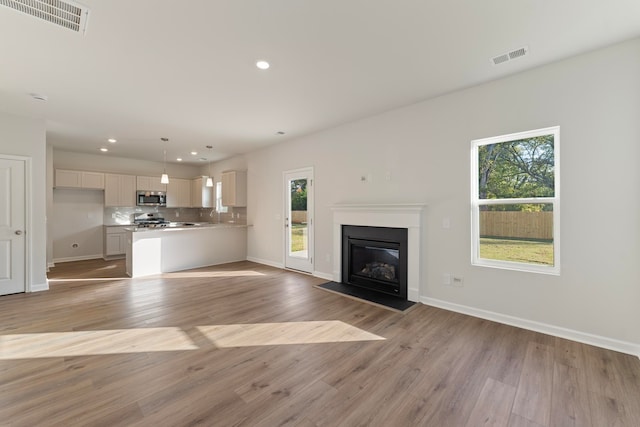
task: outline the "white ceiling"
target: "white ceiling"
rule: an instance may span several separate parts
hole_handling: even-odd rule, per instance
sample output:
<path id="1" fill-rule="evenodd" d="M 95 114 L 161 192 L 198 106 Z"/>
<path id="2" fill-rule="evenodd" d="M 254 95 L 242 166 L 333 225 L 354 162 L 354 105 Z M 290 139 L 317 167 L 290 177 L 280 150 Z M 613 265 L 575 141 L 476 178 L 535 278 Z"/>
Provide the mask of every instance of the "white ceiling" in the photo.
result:
<path id="1" fill-rule="evenodd" d="M 640 35 L 640 0 L 625 0 L 198 0 L 180 1 L 158 0 L 83 0 L 91 12 L 85 36 L 0 5 L 0 111 L 46 119 L 48 143 L 63 150 L 93 153 L 107 145 L 112 156 L 161 160 L 165 146 L 169 161 L 179 156 L 190 162 L 202 157 L 215 160 L 259 148 L 544 64 Z M 490 58 L 525 45 L 531 50 L 527 57 L 494 67 Z M 272 67 L 265 72 L 254 67 L 257 59 L 267 59 Z M 28 93 L 48 95 L 48 102 L 33 100 Z M 115 144 L 106 143 L 108 137 L 118 138 Z M 161 136 L 171 139 L 166 145 L 160 141 Z M 190 150 L 200 151 L 198 156 L 190 156 Z"/>

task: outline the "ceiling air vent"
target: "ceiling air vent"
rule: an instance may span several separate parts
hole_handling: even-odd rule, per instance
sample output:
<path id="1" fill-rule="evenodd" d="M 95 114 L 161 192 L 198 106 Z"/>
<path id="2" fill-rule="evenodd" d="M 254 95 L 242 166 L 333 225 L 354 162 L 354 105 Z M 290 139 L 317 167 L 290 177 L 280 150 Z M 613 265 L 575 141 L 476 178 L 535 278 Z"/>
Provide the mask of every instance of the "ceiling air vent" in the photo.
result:
<path id="1" fill-rule="evenodd" d="M 501 54 L 492 58 L 490 62 L 494 65 L 498 65 L 526 56 L 529 52 L 528 45 L 511 51 L 506 53 Z"/>
<path id="2" fill-rule="evenodd" d="M 89 9 L 83 5 L 69 1 L 51 0 L 0 0 L 0 5 L 6 6 L 10 8 L 77 32 L 85 34 L 89 13 Z"/>

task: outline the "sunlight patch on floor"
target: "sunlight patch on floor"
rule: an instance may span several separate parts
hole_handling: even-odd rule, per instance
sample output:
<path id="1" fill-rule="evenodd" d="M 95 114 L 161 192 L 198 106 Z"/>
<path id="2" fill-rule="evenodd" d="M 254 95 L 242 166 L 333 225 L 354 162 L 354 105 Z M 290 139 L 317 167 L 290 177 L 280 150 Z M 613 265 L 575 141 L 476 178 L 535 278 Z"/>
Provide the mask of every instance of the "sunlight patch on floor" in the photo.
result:
<path id="1" fill-rule="evenodd" d="M 108 330 L 33 333 L 0 335 L 0 360 L 26 359 L 154 352 L 189 351 L 200 349 L 182 328 L 174 327 L 157 327 Z M 307 321 L 303 322 L 266 323 L 198 326 L 197 330 L 219 348 L 301 344 L 311 344 L 386 340 L 384 338 L 340 321 Z"/>
<path id="2" fill-rule="evenodd" d="M 9 334 L 0 336 L 0 360 L 32 358 L 62 357 L 92 355 L 193 350 L 198 348 L 181 328 L 173 327 L 160 327 L 158 328 L 142 328 L 111 330 L 36 333 L 22 334 Z"/>
<path id="3" fill-rule="evenodd" d="M 268 323 L 200 326 L 196 328 L 219 348 L 278 345 L 305 344 L 327 343 L 383 340 L 386 339 L 340 321 L 308 321 L 304 322 Z"/>

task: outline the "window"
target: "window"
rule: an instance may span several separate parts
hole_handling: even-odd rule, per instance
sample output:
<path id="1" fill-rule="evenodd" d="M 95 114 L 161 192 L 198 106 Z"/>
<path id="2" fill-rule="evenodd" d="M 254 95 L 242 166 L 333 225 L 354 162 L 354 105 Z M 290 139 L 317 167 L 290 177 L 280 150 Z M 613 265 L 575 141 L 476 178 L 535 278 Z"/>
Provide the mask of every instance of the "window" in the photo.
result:
<path id="1" fill-rule="evenodd" d="M 228 207 L 223 206 L 222 203 L 222 182 L 216 182 L 216 211 L 219 213 L 227 213 L 228 211 Z"/>
<path id="2" fill-rule="evenodd" d="M 471 188 L 472 222 L 472 265 L 484 266 L 553 274 L 560 274 L 559 257 L 559 126 L 531 131 L 472 141 L 472 184 Z"/>

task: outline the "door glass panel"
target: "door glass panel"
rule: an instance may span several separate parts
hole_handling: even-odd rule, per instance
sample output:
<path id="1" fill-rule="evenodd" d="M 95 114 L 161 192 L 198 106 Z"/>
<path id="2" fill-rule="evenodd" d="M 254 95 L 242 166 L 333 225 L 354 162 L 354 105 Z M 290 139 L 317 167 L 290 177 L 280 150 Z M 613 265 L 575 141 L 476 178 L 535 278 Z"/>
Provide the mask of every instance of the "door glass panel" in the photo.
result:
<path id="1" fill-rule="evenodd" d="M 290 193 L 289 216 L 290 222 L 289 233 L 289 256 L 307 259 L 308 255 L 308 226 L 307 219 L 308 215 L 307 204 L 307 178 L 299 179 L 290 180 Z"/>

